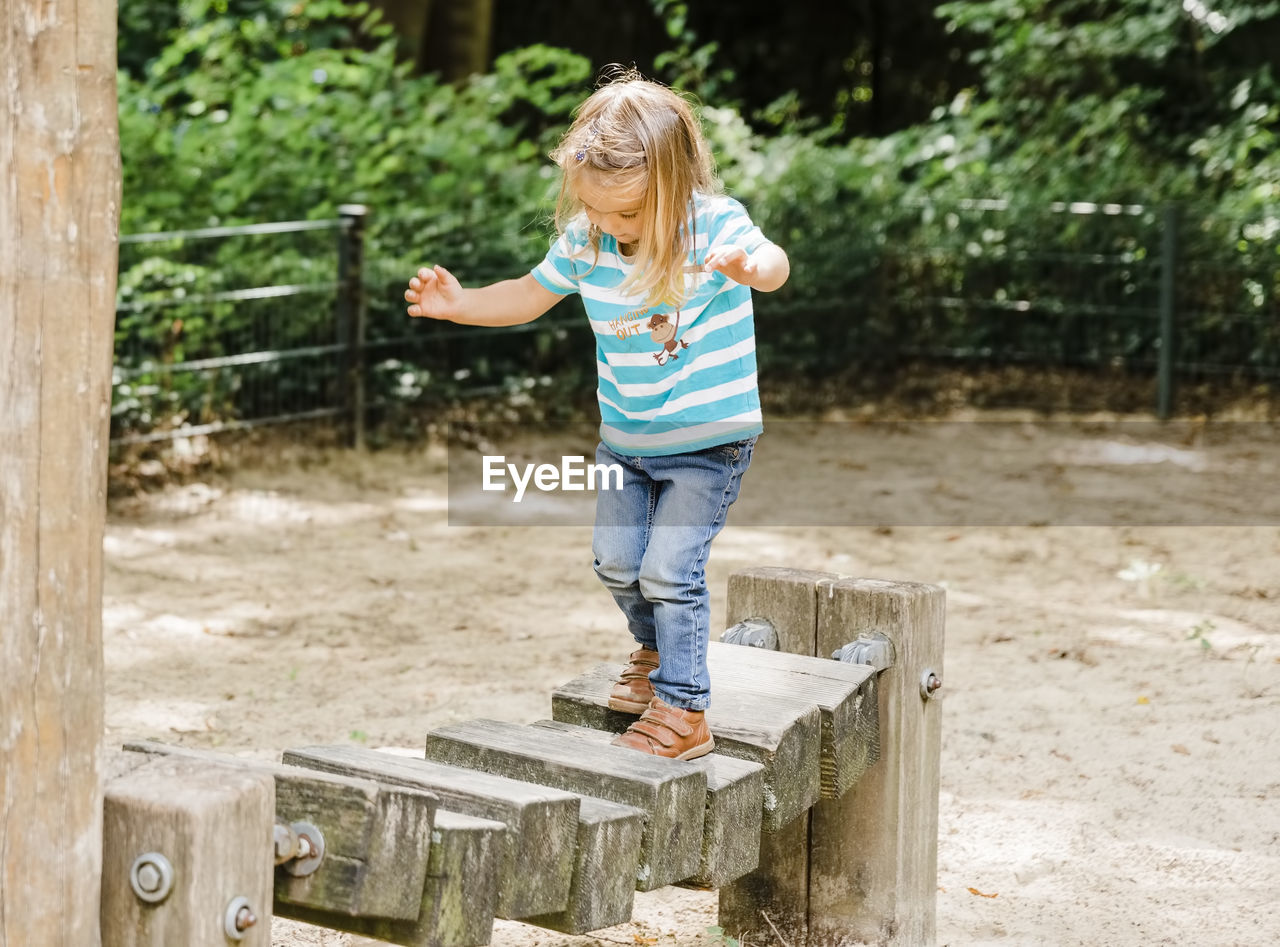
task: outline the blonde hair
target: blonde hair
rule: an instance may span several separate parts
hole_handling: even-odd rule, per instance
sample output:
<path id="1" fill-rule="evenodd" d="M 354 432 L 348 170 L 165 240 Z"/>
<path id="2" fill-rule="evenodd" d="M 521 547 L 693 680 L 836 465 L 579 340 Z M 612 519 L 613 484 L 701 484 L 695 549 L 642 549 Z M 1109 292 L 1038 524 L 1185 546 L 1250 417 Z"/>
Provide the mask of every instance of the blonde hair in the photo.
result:
<path id="1" fill-rule="evenodd" d="M 576 184 L 584 172 L 592 172 L 608 186 L 626 190 L 643 185 L 645 196 L 639 214 L 639 236 L 633 271 L 622 285 L 624 291 L 643 297 L 649 305 L 681 305 L 687 298 L 684 275 L 687 252 L 695 246 L 692 203 L 695 193 L 710 195 L 720 191 L 709 149 L 690 101 L 668 87 L 646 79 L 632 69 L 600 87 L 579 106 L 574 121 L 551 156 L 563 171 L 555 218 L 557 231 L 561 233 L 584 209 Z M 592 225 L 589 230 L 589 242 L 598 257 L 600 231 Z"/>

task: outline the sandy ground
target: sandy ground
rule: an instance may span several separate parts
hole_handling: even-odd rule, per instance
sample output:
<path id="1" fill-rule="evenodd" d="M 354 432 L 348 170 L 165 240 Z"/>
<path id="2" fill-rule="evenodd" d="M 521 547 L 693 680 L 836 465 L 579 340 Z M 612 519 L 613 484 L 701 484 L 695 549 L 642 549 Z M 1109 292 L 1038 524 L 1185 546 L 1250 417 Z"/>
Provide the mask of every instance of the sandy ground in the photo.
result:
<path id="1" fill-rule="evenodd" d="M 938 893 L 939 945 L 1262 945 L 1280 938 L 1280 511 L 1280 439 L 1273 425 L 1122 426 L 1106 421 L 1054 423 L 1005 416 L 955 424 L 852 425 L 772 423 L 708 569 L 716 625 L 723 627 L 725 579 L 739 567 L 770 564 L 943 585 L 948 603 Z M 292 454 L 250 469 L 112 504 L 106 541 L 105 632 L 108 741 L 151 738 L 268 759 L 294 744 L 329 743 L 417 747 L 429 728 L 475 716 L 527 722 L 548 715 L 550 689 L 596 662 L 621 660 L 631 648 L 612 603 L 591 572 L 589 525 L 450 525 L 467 503 L 456 475 L 450 495 L 443 448 L 411 452 Z M 714 944 L 715 895 L 666 889 L 638 897 L 634 921 L 581 939 L 498 921 L 492 943 L 503 946 Z M 276 919 L 274 944 L 336 947 L 374 942 Z M 555 444 L 499 444 L 509 455 L 541 456 Z M 574 434 L 559 447 L 576 454 L 590 444 Z"/>

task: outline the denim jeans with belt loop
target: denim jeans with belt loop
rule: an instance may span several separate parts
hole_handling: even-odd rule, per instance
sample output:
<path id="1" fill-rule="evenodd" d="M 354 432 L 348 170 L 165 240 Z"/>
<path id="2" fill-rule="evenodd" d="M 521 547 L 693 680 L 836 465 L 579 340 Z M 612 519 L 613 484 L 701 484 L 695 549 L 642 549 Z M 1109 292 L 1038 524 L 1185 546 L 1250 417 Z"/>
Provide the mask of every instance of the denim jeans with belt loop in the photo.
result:
<path id="1" fill-rule="evenodd" d="M 649 457 L 619 455 L 602 443 L 596 450 L 597 465 L 618 465 L 623 470 L 622 489 L 598 489 L 593 541 L 594 569 L 617 603 L 638 646 L 659 652 L 660 667 L 649 675 L 658 699 L 676 708 L 704 710 L 710 705 L 710 681 L 706 663 L 710 629 L 710 606 L 704 571 L 712 540 L 724 526 L 728 507 L 737 499 L 742 476 L 751 462 L 756 437 L 693 452 Z"/>

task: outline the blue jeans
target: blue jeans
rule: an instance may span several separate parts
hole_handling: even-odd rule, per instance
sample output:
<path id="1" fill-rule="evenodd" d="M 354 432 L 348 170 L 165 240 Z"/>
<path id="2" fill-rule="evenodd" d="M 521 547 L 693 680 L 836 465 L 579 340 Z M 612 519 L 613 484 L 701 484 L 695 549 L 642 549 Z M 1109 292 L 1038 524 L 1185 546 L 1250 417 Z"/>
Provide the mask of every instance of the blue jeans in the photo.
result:
<path id="1" fill-rule="evenodd" d="M 750 464 L 756 437 L 699 451 L 656 457 L 621 456 L 602 443 L 597 449 L 596 464 L 618 464 L 623 470 L 622 490 L 599 488 L 593 539 L 594 569 L 617 603 L 638 646 L 659 652 L 660 667 L 649 675 L 657 697 L 673 707 L 703 710 L 710 704 L 710 681 L 706 663 L 709 638 L 710 606 L 704 571 L 712 540 L 722 529 L 728 509 L 738 495 L 742 475 Z"/>

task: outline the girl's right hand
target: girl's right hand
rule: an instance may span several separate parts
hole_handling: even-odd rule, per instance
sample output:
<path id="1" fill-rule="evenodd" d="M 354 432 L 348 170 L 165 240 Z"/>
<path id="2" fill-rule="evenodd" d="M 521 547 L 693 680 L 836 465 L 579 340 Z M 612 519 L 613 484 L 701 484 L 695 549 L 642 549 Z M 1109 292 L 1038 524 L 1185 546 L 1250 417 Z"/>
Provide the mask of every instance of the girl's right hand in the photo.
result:
<path id="1" fill-rule="evenodd" d="M 460 312 L 463 292 L 459 281 L 441 265 L 433 268 L 421 268 L 415 277 L 411 278 L 404 296 L 409 305 L 406 312 L 412 317 L 423 317 L 446 320 L 454 319 Z"/>

